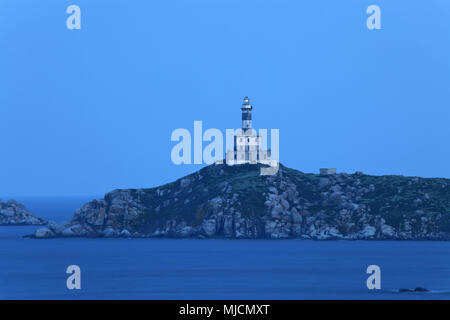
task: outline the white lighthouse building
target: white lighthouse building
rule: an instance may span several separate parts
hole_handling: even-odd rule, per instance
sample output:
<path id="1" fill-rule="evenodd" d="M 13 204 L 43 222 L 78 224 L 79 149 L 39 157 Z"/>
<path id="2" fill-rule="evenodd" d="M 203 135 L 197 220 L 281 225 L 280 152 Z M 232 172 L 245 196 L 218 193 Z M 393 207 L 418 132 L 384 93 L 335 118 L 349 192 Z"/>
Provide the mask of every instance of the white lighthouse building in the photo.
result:
<path id="1" fill-rule="evenodd" d="M 242 127 L 239 133 L 234 135 L 234 146 L 232 150 L 227 150 L 226 157 L 226 163 L 229 165 L 249 163 L 254 164 L 258 163 L 269 164 L 270 162 L 270 150 L 263 150 L 261 138 L 252 127 L 252 110 L 253 108 L 248 97 L 246 96 L 243 101 L 241 109 L 242 111 Z"/>

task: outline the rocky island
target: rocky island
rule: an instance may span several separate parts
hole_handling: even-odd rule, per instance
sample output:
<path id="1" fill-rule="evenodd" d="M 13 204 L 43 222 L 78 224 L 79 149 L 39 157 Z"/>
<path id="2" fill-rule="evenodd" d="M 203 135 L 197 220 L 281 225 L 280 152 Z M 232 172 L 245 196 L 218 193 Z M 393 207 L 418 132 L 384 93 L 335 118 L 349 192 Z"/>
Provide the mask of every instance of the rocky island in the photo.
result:
<path id="1" fill-rule="evenodd" d="M 272 176 L 260 176 L 260 165 L 239 165 L 231 166 L 214 164 L 176 181 L 159 187 L 147 189 L 120 189 L 107 193 L 103 199 L 94 200 L 77 209 L 72 219 L 64 224 L 49 223 L 47 227 L 36 230 L 35 238 L 64 237 L 139 237 L 222 238 L 257 238 L 276 239 L 297 238 L 322 240 L 329 239 L 387 239 L 410 240 L 450 240 L 450 179 L 395 176 L 373 176 L 360 173 L 348 174 L 344 173 L 324 175 L 304 173 L 281 165 L 277 174 Z"/>
<path id="2" fill-rule="evenodd" d="M 6 202 L 2 202 L 0 199 L 0 225 L 4 226 L 11 225 L 41 225 L 46 224 L 46 220 L 37 217 L 26 209 L 24 205 L 14 200 L 9 200 Z"/>

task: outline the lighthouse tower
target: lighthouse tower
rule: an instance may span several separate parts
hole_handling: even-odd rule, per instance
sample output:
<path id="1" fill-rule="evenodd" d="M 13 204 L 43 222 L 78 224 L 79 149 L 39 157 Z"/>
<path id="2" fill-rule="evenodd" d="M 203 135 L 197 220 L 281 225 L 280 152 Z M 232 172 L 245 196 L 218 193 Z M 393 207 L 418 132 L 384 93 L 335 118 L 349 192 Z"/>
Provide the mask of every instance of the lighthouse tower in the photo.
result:
<path id="1" fill-rule="evenodd" d="M 246 97 L 245 95 L 241 109 L 242 111 L 242 129 L 245 133 L 247 130 L 252 128 L 252 110 L 253 108 L 247 95 Z"/>
<path id="2" fill-rule="evenodd" d="M 234 135 L 234 145 L 232 150 L 227 150 L 226 157 L 226 163 L 229 165 L 249 163 L 251 164 L 262 163 L 267 163 L 270 159 L 270 150 L 262 150 L 261 145 L 261 138 L 252 127 L 252 110 L 253 108 L 247 95 L 246 97 L 245 95 L 241 109 L 242 113 L 242 130 Z"/>

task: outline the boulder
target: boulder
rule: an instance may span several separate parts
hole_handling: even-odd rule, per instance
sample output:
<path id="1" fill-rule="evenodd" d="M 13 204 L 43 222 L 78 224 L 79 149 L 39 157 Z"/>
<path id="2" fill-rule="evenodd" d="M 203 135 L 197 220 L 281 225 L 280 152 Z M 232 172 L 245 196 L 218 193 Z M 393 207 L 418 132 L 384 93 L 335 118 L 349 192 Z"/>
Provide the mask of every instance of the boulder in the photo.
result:
<path id="1" fill-rule="evenodd" d="M 187 237 L 191 236 L 193 232 L 193 228 L 189 226 L 186 226 L 180 230 L 179 235 L 183 237 Z"/>
<path id="2" fill-rule="evenodd" d="M 54 234 L 52 230 L 46 227 L 42 228 L 40 228 L 35 231 L 35 237 L 38 238 L 50 238 L 50 237 L 54 236 Z"/>
<path id="3" fill-rule="evenodd" d="M 113 237 L 117 235 L 117 232 L 111 227 L 107 227 L 102 233 L 104 237 Z"/>
<path id="4" fill-rule="evenodd" d="M 207 219 L 209 220 L 204 220 L 202 224 L 202 228 L 204 232 L 207 236 L 213 236 L 216 232 L 216 220 L 214 219 Z"/>
<path id="5" fill-rule="evenodd" d="M 120 236 L 125 237 L 131 237 L 131 234 L 128 230 L 124 229 L 120 232 Z"/>
<path id="6" fill-rule="evenodd" d="M 376 228 L 372 226 L 368 225 L 366 225 L 360 233 L 360 236 L 365 239 L 367 238 L 371 238 L 375 236 L 376 232 Z"/>

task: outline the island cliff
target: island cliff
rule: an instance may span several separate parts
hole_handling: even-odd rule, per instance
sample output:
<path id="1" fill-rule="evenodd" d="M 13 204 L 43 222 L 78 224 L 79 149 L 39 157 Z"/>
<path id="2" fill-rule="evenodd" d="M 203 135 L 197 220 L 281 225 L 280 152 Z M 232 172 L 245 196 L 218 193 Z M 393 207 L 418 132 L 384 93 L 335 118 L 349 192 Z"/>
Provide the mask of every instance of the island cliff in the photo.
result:
<path id="1" fill-rule="evenodd" d="M 60 237 L 141 237 L 252 238 L 283 239 L 288 238 L 321 239 L 427 239 L 431 240 L 450 239 L 450 179 L 395 176 L 371 176 L 360 173 L 323 175 L 307 174 L 281 165 L 277 174 L 272 176 L 260 176 L 260 165 L 239 165 L 231 166 L 214 164 L 204 168 L 179 180 L 156 188 L 146 189 L 127 189 L 115 190 L 106 194 L 103 199 L 94 200 L 77 209 L 72 219 L 66 223 L 60 225 L 52 223 L 36 232 L 37 238 Z"/>

